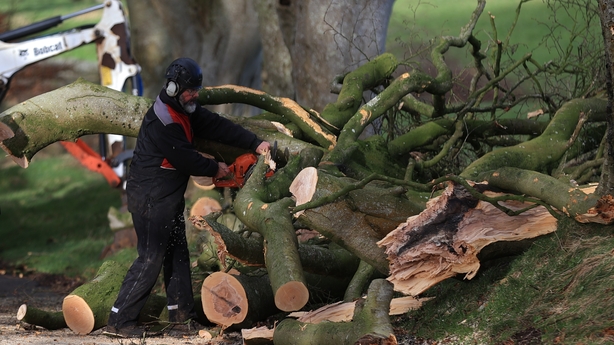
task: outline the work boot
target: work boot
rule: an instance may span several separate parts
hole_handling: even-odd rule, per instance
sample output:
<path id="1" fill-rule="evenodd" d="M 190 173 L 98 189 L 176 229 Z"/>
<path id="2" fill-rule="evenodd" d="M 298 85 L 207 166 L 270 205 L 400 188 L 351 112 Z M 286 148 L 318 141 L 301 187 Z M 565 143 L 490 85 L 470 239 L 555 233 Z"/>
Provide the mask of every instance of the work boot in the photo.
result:
<path id="1" fill-rule="evenodd" d="M 111 337 L 124 338 L 141 338 L 157 336 L 161 335 L 161 332 L 150 332 L 144 328 L 136 326 L 131 326 L 120 328 L 115 328 L 117 327 L 107 325 L 103 334 Z"/>
<path id="2" fill-rule="evenodd" d="M 197 335 L 199 331 L 205 328 L 205 327 L 193 319 L 190 319 L 186 321 L 181 323 L 170 323 L 165 329 L 164 333 L 167 335 L 172 337 L 191 336 Z"/>

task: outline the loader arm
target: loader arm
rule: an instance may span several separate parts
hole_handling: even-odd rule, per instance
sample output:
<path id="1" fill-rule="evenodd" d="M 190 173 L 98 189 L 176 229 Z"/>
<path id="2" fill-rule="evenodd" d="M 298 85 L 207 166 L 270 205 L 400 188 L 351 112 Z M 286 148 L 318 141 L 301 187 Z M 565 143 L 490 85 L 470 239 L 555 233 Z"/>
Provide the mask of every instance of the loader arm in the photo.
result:
<path id="1" fill-rule="evenodd" d="M 101 85 L 122 92 L 129 79 L 131 87 L 130 94 L 142 96 L 142 86 L 140 76 L 140 67 L 131 54 L 129 30 L 121 1 L 117 0 L 108 0 L 104 3 L 64 16 L 58 16 L 20 28 L 0 34 L 0 102 L 4 97 L 10 86 L 11 79 L 16 72 L 32 64 L 61 54 L 87 44 L 95 43 Z M 87 168 L 103 175 L 111 186 L 116 187 L 120 186 L 126 174 L 126 162 L 132 156 L 126 153 L 124 136 L 110 134 L 104 135 L 100 134 L 99 155 L 80 139 L 75 142 L 61 142 L 61 144 Z M 98 24 L 78 27 L 65 31 L 34 38 L 27 37 L 58 25 L 67 19 L 97 10 L 103 11 Z M 123 161 L 117 161 L 115 157 L 121 157 Z M 19 39 L 23 41 L 12 42 Z"/>

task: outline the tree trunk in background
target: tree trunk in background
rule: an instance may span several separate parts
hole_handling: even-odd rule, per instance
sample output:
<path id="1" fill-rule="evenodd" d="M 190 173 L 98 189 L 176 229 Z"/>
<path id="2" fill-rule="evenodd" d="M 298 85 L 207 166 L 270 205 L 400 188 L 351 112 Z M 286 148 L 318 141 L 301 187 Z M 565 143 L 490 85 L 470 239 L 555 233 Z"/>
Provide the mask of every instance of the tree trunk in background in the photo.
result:
<path id="1" fill-rule="evenodd" d="M 614 45 L 614 2 L 603 0 L 599 0 L 599 4 L 601 24 L 604 40 L 606 71 L 607 75 L 606 82 L 608 99 L 607 114 L 607 130 L 605 142 L 605 152 L 604 156 L 605 160 L 602 169 L 602 173 L 597 193 L 598 195 L 614 194 L 614 120 L 612 112 L 614 100 L 614 88 L 612 84 L 613 69 Z"/>
<path id="2" fill-rule="evenodd" d="M 171 1 L 154 0 L 142 1 L 128 0 L 134 54 L 143 69 L 142 76 L 146 87 L 145 96 L 153 99 L 164 82 L 164 70 L 172 60 L 180 56 L 188 56 L 200 63 L 204 74 L 203 84 L 207 86 L 231 84 L 260 89 L 264 78 L 266 91 L 273 95 L 294 98 L 301 103 L 320 112 L 327 103 L 333 102 L 337 96 L 332 94 L 330 85 L 336 75 L 344 74 L 385 51 L 385 41 L 393 0 L 328 0 L 284 1 L 262 0 L 255 2 L 247 0 L 219 1 Z M 251 108 L 238 104 L 211 106 L 213 111 L 245 115 L 251 113 Z"/>
<path id="3" fill-rule="evenodd" d="M 258 32 L 258 17 L 251 0 L 220 1 L 170 1 L 156 0 L 140 1 L 128 0 L 134 54 L 143 69 L 142 73 L 146 97 L 155 98 L 164 82 L 165 69 L 175 57 L 188 56 L 198 62 L 203 70 L 203 82 L 205 86 L 232 84 L 260 88 L 261 47 Z M 231 113 L 231 105 L 220 105 L 210 108 L 218 112 Z"/>
<path id="4" fill-rule="evenodd" d="M 306 0 L 304 1 L 288 1 L 290 8 L 283 11 L 285 15 L 283 22 L 292 30 L 285 38 L 292 56 L 293 74 L 296 91 L 296 99 L 299 104 L 307 105 L 320 112 L 325 105 L 336 101 L 336 95 L 332 94 L 330 85 L 336 75 L 345 74 L 385 51 L 385 42 L 389 19 L 392 11 L 393 0 L 370 0 L 366 1 L 350 0 Z"/>
<path id="5" fill-rule="evenodd" d="M 254 4 L 258 12 L 259 28 L 261 37 L 266 37 L 262 41 L 263 51 L 262 72 L 261 76 L 262 80 L 262 90 L 272 95 L 294 99 L 295 92 L 292 77 L 292 62 L 289 50 L 284 41 L 280 23 L 280 19 L 277 13 L 278 4 L 278 0 L 257 0 Z"/>

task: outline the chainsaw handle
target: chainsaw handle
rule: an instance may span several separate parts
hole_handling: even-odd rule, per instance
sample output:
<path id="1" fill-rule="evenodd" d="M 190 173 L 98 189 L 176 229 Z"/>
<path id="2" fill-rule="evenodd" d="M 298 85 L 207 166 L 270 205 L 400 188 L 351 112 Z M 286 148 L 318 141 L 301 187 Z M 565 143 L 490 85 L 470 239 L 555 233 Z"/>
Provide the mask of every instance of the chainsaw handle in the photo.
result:
<path id="1" fill-rule="evenodd" d="M 222 162 L 218 162 L 218 170 L 215 176 L 213 177 L 216 179 L 220 179 L 230 174 L 233 170 L 233 165 L 232 163 L 230 167 L 225 164 L 227 163 Z"/>

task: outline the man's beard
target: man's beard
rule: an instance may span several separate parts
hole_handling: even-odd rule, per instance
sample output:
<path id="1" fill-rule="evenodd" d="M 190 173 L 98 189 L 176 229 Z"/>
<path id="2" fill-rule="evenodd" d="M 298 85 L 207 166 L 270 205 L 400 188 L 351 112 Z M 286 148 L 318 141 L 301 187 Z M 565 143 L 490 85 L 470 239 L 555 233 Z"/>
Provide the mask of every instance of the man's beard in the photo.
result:
<path id="1" fill-rule="evenodd" d="M 197 104 L 195 101 L 185 102 L 180 99 L 179 102 L 182 107 L 186 112 L 190 114 L 194 112 L 196 110 Z"/>

